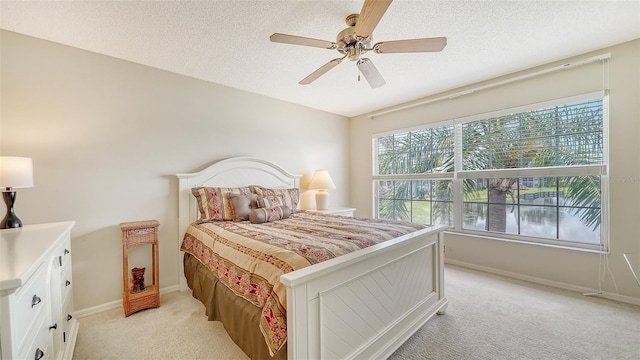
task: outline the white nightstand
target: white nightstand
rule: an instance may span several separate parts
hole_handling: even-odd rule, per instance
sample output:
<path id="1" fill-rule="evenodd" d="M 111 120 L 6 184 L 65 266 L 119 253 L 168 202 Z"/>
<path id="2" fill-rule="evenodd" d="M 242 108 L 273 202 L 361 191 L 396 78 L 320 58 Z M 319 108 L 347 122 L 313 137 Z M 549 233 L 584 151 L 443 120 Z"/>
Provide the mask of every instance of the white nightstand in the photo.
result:
<path id="1" fill-rule="evenodd" d="M 353 214 L 356 209 L 357 208 L 339 207 L 333 207 L 335 208 L 331 208 L 324 210 L 311 209 L 307 211 L 320 213 L 325 214 L 337 215 L 342 216 L 353 216 Z"/>

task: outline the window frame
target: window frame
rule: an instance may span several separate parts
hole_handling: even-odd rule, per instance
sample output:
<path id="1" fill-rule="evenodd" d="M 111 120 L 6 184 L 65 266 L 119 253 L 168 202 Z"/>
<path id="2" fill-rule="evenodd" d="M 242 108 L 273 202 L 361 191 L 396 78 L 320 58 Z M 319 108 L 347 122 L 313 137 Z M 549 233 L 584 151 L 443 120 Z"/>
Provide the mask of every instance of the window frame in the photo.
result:
<path id="1" fill-rule="evenodd" d="M 609 252 L 609 182 L 608 178 L 609 166 L 609 95 L 607 91 L 598 91 L 558 99 L 473 115 L 421 126 L 384 132 L 372 135 L 373 159 L 372 194 L 374 217 L 379 217 L 378 181 L 453 180 L 453 226 L 449 228 L 451 232 L 479 237 L 571 249 L 600 252 Z M 463 183 L 464 179 L 479 179 L 511 177 L 515 178 L 532 177 L 566 177 L 569 176 L 600 176 L 600 206 L 601 216 L 599 245 L 568 240 L 553 239 L 497 232 L 463 229 L 463 214 L 464 204 Z M 556 107 L 590 100 L 602 100 L 602 135 L 603 139 L 602 160 L 601 164 L 524 168 L 480 170 L 462 170 L 462 124 L 474 121 Z M 424 173 L 379 175 L 377 139 L 387 136 L 447 126 L 454 125 L 454 171 L 446 173 Z"/>

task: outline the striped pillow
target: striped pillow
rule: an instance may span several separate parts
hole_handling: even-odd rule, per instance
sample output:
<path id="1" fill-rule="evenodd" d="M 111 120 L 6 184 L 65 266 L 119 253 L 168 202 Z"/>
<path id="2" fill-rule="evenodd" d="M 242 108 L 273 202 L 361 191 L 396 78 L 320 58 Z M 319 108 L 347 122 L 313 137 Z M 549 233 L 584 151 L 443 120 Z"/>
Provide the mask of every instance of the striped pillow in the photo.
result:
<path id="1" fill-rule="evenodd" d="M 200 214 L 200 220 L 203 221 L 209 220 L 218 221 L 229 221 L 233 220 L 233 213 L 230 200 L 228 194 L 251 194 L 251 189 L 248 187 L 224 188 L 220 187 L 197 187 L 191 189 L 197 203 Z"/>
<path id="2" fill-rule="evenodd" d="M 260 208 L 272 208 L 278 206 L 285 206 L 284 202 L 283 197 L 282 195 L 267 195 L 269 196 L 264 196 L 262 197 L 258 196 L 257 199 L 257 207 Z"/>
<path id="3" fill-rule="evenodd" d="M 292 213 L 297 212 L 300 199 L 300 192 L 298 188 L 276 189 L 266 188 L 259 186 L 252 186 L 253 191 L 260 197 L 276 195 L 282 195 L 283 199 L 283 205 L 289 207 Z"/>

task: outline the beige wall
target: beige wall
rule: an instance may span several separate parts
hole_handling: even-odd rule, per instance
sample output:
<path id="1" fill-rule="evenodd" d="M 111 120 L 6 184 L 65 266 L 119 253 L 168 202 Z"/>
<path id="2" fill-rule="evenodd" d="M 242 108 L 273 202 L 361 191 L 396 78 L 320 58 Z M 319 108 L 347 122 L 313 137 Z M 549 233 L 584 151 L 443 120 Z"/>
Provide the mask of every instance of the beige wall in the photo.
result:
<path id="1" fill-rule="evenodd" d="M 447 259 L 539 280 L 577 289 L 585 288 L 598 289 L 598 271 L 601 261 L 603 266 L 609 263 L 602 289 L 616 297 L 615 282 L 622 299 L 640 303 L 640 290 L 623 258 L 622 253 L 631 253 L 637 273 L 640 265 L 640 168 L 640 39 L 627 43 L 497 79 L 451 91 L 451 93 L 511 78 L 565 63 L 570 60 L 582 59 L 610 52 L 610 173 L 610 228 L 611 252 L 608 257 L 601 257 L 597 254 L 459 235 L 450 234 L 446 235 Z M 352 119 L 350 143 L 352 161 L 351 176 L 351 205 L 358 208 L 357 215 L 372 216 L 372 134 L 413 127 L 516 106 L 601 90 L 603 66 L 598 62 L 500 86 L 452 99 L 440 101 L 370 119 L 364 115 Z"/>
<path id="2" fill-rule="evenodd" d="M 176 173 L 195 171 L 214 161 L 234 156 L 258 156 L 274 162 L 292 172 L 310 176 L 316 168 L 328 168 L 338 188 L 331 191 L 332 205 L 348 205 L 348 122 L 346 118 L 254 94 L 42 40 L 2 31 L 0 35 L 1 67 L 1 155 L 33 157 L 36 187 L 17 191 L 16 213 L 25 224 L 75 220 L 77 224 L 72 233 L 74 296 L 77 311 L 121 300 L 122 285 L 121 236 L 118 223 L 156 218 L 160 223 L 160 285 L 164 288 L 178 284 L 178 267 L 177 186 Z M 132 267 L 149 263 L 146 251 L 137 251 L 130 263 Z M 310 192 L 303 195 L 304 206 L 315 207 Z M 3 204 L 0 216 L 5 216 Z"/>

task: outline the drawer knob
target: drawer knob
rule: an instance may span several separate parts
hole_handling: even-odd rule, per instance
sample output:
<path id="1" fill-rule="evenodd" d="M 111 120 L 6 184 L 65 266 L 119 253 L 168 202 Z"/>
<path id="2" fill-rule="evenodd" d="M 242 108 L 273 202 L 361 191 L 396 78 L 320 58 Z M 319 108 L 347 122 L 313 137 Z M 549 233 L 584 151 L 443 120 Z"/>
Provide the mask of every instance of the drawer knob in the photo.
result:
<path id="1" fill-rule="evenodd" d="M 57 329 L 57 323 L 56 323 L 48 328 L 50 329 L 48 330 Z"/>
<path id="2" fill-rule="evenodd" d="M 37 348 L 35 354 L 35 360 L 39 360 L 43 358 L 44 357 L 44 353 L 41 349 Z"/>
<path id="3" fill-rule="evenodd" d="M 42 302 L 41 298 L 36 295 L 33 295 L 32 300 L 32 308 L 36 305 L 37 305 Z"/>
<path id="4" fill-rule="evenodd" d="M 71 283 L 68 279 L 67 281 L 66 279 L 65 286 L 67 286 L 71 285 Z"/>
<path id="5" fill-rule="evenodd" d="M 72 315 L 68 314 L 67 317 L 67 321 L 71 321 L 69 320 L 73 319 Z"/>
<path id="6" fill-rule="evenodd" d="M 67 249 L 64 250 L 64 255 L 66 255 L 70 253 L 71 252 Z"/>

